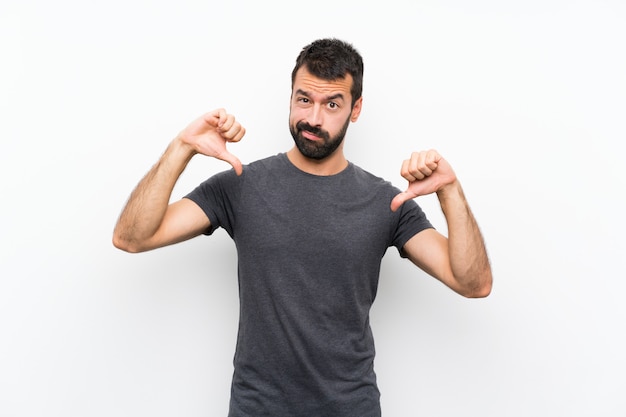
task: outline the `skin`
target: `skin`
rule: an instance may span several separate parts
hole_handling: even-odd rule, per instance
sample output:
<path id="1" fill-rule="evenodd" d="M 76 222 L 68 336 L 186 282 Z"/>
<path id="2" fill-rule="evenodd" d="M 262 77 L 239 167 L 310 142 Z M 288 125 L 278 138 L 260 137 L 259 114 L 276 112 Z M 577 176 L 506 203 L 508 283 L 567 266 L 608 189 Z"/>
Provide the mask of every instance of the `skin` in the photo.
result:
<path id="1" fill-rule="evenodd" d="M 184 199 L 169 204 L 174 185 L 192 157 L 197 154 L 218 158 L 231 164 L 239 176 L 242 172 L 242 165 L 238 158 L 227 150 L 226 143 L 237 142 L 245 135 L 245 128 L 223 109 L 217 109 L 198 118 L 177 135 L 159 160 L 139 183 L 131 195 L 121 214 L 113 234 L 113 243 L 117 248 L 130 252 L 141 252 L 176 243 L 198 236 L 211 225 L 203 211 L 192 200 Z M 417 266 L 459 294 L 466 297 L 484 297 L 490 294 L 492 286 L 492 274 L 483 239 L 456 175 L 447 161 L 435 150 L 413 152 L 408 160 L 403 161 L 400 174 L 408 181 L 407 189 L 392 200 L 390 210 L 397 211 L 404 202 L 422 195 L 436 193 L 448 225 L 448 238 L 433 229 L 424 230 L 410 239 L 403 248 L 410 260 Z M 328 135 L 316 135 L 306 130 L 298 133 L 313 146 L 324 141 L 323 136 L 334 139 L 349 122 L 357 122 L 362 108 L 362 98 L 357 99 L 353 107 L 350 90 L 352 79 L 349 73 L 345 78 L 331 81 L 319 79 L 311 74 L 303 67 L 296 73 L 290 104 L 289 126 L 293 130 L 301 122 L 323 130 Z M 335 175 L 348 166 L 341 142 L 334 152 L 322 159 L 307 157 L 295 146 L 286 153 L 289 160 L 302 171 L 315 175 Z"/>
<path id="2" fill-rule="evenodd" d="M 352 78 L 349 74 L 343 79 L 328 81 L 320 79 L 312 75 L 303 67 L 298 70 L 294 82 L 290 105 L 289 123 L 292 130 L 299 121 L 327 131 L 330 137 L 336 136 L 343 128 L 348 120 L 354 122 L 358 121 L 362 106 L 362 97 L 357 100 L 351 109 L 351 92 Z M 301 170 L 314 175 L 333 175 L 348 167 L 348 162 L 343 153 L 343 141 L 336 150 L 329 156 L 321 160 L 305 157 L 295 145 L 287 154 L 291 162 Z M 306 139 L 315 142 L 319 142 L 323 139 L 305 130 L 301 135 Z"/>
<path id="3" fill-rule="evenodd" d="M 395 211 L 407 200 L 435 192 L 438 198 L 448 226 L 448 238 L 433 229 L 424 230 L 413 237 L 406 243 L 403 249 L 413 263 L 442 282 L 457 293 L 470 298 L 486 297 L 490 294 L 492 286 L 492 274 L 483 239 L 475 219 L 466 200 L 461 186 L 453 170 L 446 160 L 434 150 L 413 153 L 410 159 L 403 161 L 401 174 L 408 182 L 407 190 L 397 195 L 391 202 L 391 209 Z"/>

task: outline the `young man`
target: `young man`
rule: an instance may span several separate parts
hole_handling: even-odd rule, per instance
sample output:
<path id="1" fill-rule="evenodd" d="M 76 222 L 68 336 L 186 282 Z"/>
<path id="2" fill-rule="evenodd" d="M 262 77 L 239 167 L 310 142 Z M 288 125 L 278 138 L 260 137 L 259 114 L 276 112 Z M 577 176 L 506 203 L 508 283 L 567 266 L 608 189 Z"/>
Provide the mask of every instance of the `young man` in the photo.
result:
<path id="1" fill-rule="evenodd" d="M 316 416 L 380 416 L 379 393 L 373 368 L 374 346 L 368 315 L 376 294 L 381 261 L 388 247 L 395 246 L 402 255 L 464 297 L 483 297 L 491 293 L 492 276 L 483 240 L 452 168 L 436 151 L 415 152 L 402 164 L 401 175 L 410 183 L 404 193 L 348 161 L 343 152 L 343 139 L 349 124 L 358 120 L 362 105 L 363 58 L 350 44 L 334 39 L 320 39 L 303 48 L 293 69 L 289 127 L 296 145 L 288 151 L 244 166 L 226 147 L 227 143 L 241 140 L 246 130 L 222 108 L 208 113 L 191 123 L 172 141 L 164 154 L 132 193 L 114 231 L 113 244 L 129 253 L 150 250 L 224 228 L 237 244 L 241 310 L 229 416 L 311 417 Z M 212 176 L 180 201 L 169 204 L 172 189 L 190 159 L 197 153 L 225 160 L 235 168 Z M 448 224 L 448 238 L 435 231 L 413 198 L 436 192 Z"/>

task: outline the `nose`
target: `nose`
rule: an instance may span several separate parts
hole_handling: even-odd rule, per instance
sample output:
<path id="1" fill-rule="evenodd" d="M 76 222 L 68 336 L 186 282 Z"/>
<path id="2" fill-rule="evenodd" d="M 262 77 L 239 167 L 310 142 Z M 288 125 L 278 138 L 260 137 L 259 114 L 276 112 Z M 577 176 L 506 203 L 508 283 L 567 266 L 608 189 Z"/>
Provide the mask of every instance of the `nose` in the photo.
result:
<path id="1" fill-rule="evenodd" d="M 323 117 L 323 109 L 321 105 L 317 104 L 316 104 L 312 106 L 311 107 L 307 116 L 307 122 L 312 126 L 318 127 L 322 125 Z"/>

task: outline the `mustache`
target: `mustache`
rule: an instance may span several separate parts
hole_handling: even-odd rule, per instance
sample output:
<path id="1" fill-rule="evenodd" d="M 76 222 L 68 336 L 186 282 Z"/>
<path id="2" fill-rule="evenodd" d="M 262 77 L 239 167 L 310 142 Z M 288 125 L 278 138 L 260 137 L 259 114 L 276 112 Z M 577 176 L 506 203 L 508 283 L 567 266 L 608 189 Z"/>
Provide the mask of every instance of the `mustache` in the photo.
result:
<path id="1" fill-rule="evenodd" d="M 306 131 L 311 133 L 315 135 L 316 136 L 321 137 L 327 140 L 329 139 L 329 133 L 319 127 L 316 127 L 312 126 L 306 122 L 302 121 L 301 121 L 296 124 L 296 128 L 300 131 Z"/>

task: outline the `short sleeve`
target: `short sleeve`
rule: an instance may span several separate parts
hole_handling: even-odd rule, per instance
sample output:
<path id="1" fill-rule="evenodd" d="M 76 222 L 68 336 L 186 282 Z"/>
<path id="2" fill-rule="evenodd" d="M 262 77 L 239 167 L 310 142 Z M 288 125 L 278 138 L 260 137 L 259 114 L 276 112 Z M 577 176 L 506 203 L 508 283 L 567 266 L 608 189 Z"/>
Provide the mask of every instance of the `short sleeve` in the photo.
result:
<path id="1" fill-rule="evenodd" d="M 401 257 L 405 258 L 407 257 L 403 250 L 403 248 L 406 242 L 421 231 L 434 228 L 419 205 L 413 200 L 409 200 L 402 205 L 400 209 L 400 214 L 396 231 L 392 244 L 397 248 Z"/>
<path id="2" fill-rule="evenodd" d="M 217 174 L 204 181 L 184 197 L 196 203 L 204 212 L 212 225 L 203 234 L 210 235 L 218 228 L 222 226 L 232 238 L 233 227 L 235 217 L 233 200 L 239 195 L 240 181 L 234 170 L 229 170 Z"/>

